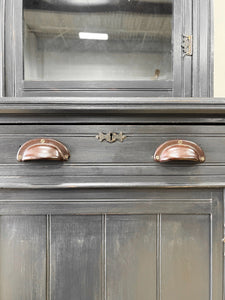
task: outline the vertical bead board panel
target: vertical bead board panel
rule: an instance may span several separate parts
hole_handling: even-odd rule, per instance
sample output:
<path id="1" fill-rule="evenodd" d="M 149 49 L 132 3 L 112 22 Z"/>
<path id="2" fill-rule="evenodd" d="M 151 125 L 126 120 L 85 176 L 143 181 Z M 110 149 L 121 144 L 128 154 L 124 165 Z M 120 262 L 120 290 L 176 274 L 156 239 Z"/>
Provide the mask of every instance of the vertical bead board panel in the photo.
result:
<path id="1" fill-rule="evenodd" d="M 101 220 L 101 216 L 52 216 L 51 221 L 51 240 L 50 244 L 51 248 L 50 270 L 51 290 L 51 300 L 60 300 L 65 299 L 70 300 L 74 299 L 79 300 L 97 300 L 101 299 Z"/>
<path id="2" fill-rule="evenodd" d="M 199 300 L 210 299 L 210 233 L 210 219 L 209 215 L 162 215 L 162 227 L 161 235 L 162 239 L 161 250 L 161 300 L 188 300 Z"/>
<path id="3" fill-rule="evenodd" d="M 106 280 L 107 300 L 133 300 L 156 299 L 156 234 L 157 230 L 156 217 L 155 215 L 122 215 L 120 216 L 109 216 L 106 220 L 106 271 L 107 269 Z"/>
<path id="4" fill-rule="evenodd" d="M 43 216 L 1 216 L 0 221 L 0 300 L 39 300 L 46 299 L 47 294 L 46 293 L 46 218 Z"/>
<path id="5" fill-rule="evenodd" d="M 98 300 L 178 300 L 182 299 L 203 300 L 221 299 L 222 281 L 217 271 L 221 268 L 222 256 L 222 245 L 220 235 L 222 235 L 221 206 L 217 202 L 211 212 L 207 207 L 202 213 L 190 213 L 164 214 L 148 212 L 144 213 L 122 214 L 103 214 L 29 215 L 0 215 L 0 300 Z"/>

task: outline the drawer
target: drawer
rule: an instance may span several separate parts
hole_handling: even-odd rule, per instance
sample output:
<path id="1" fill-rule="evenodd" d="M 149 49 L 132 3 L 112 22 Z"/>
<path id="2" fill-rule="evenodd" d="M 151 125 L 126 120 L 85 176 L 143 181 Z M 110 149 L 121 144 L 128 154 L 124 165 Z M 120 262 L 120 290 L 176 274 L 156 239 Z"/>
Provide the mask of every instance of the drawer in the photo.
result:
<path id="1" fill-rule="evenodd" d="M 181 126 L 173 125 L 167 126 L 157 125 L 153 126 L 147 125 L 92 125 L 88 126 L 84 125 L 42 125 L 38 126 L 24 125 L 19 126 L 15 125 L 1 126 L 0 131 L 0 167 L 2 175 L 18 175 L 27 176 L 31 175 L 42 176 L 46 175 L 73 176 L 103 176 L 108 175 L 119 176 L 178 175 L 193 175 L 224 174 L 223 168 L 225 164 L 225 126 Z M 59 141 L 67 147 L 70 153 L 70 157 L 68 161 L 63 162 L 59 161 L 40 160 L 34 161 L 18 162 L 16 158 L 17 152 L 21 145 L 30 139 L 54 139 Z M 202 148 L 205 154 L 205 162 L 196 164 L 186 161 L 167 163 L 160 163 L 155 161 L 153 157 L 156 149 L 166 141 L 175 139 L 180 140 L 187 140 L 195 143 Z M 122 133 L 125 138 L 122 142 L 118 140 L 113 143 L 105 141 L 101 141 L 95 137 L 100 133 L 111 133 Z"/>

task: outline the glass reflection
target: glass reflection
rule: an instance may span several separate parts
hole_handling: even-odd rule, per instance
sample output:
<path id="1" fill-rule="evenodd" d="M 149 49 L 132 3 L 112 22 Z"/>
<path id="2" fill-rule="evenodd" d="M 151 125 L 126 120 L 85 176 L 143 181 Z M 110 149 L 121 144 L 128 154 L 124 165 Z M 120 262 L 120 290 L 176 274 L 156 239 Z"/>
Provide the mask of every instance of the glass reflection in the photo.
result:
<path id="1" fill-rule="evenodd" d="M 172 80 L 172 14 L 173 6 L 172 0 L 145 0 L 139 1 L 125 0 L 25 0 L 24 2 L 24 80 L 60 80 L 77 81 L 92 80 L 96 81 L 131 80 L 139 81 L 160 80 Z"/>

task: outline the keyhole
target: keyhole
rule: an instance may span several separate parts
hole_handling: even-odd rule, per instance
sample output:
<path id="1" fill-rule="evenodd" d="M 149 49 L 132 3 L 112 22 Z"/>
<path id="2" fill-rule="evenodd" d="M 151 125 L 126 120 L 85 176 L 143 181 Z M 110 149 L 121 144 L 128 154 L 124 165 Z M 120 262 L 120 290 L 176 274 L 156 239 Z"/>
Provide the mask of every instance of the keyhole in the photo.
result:
<path id="1" fill-rule="evenodd" d="M 110 139 L 112 142 L 113 137 L 113 133 L 110 133 Z"/>

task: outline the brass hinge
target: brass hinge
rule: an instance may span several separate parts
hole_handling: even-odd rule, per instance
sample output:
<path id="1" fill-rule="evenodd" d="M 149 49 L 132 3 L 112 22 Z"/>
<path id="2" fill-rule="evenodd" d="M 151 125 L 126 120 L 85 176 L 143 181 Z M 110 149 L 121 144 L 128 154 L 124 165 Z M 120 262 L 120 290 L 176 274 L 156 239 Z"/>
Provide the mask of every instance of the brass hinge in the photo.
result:
<path id="1" fill-rule="evenodd" d="M 193 41 L 192 35 L 189 35 L 183 34 L 183 39 L 181 47 L 182 47 L 183 51 L 183 57 L 188 56 L 192 56 L 193 52 L 193 46 L 192 39 Z"/>

